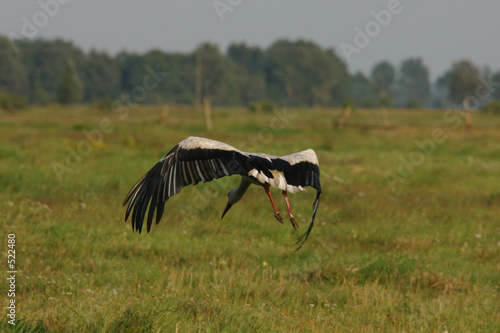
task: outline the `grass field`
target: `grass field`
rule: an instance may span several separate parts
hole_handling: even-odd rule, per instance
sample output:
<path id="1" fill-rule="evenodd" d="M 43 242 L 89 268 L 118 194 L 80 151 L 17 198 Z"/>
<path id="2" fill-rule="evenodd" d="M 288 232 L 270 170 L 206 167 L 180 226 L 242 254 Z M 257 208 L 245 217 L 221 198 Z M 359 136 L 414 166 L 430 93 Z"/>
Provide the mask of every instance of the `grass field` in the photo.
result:
<path id="1" fill-rule="evenodd" d="M 387 124 L 379 111 L 356 111 L 347 127 L 336 130 L 332 124 L 340 118 L 340 110 L 280 110 L 274 113 L 253 114 L 241 109 L 217 109 L 213 111 L 214 132 L 206 132 L 203 115 L 190 108 L 171 107 L 168 112 L 157 106 L 119 114 L 80 108 L 53 107 L 0 115 L 0 199 L 2 246 L 2 328 L 26 332 L 467 332 L 500 332 L 500 117 L 474 113 L 471 131 L 464 130 L 464 117 L 457 112 L 390 110 Z M 316 150 L 320 163 L 323 192 L 315 228 L 302 249 L 294 254 L 294 242 L 310 222 L 314 190 L 289 196 L 302 231 L 296 232 L 289 223 L 277 224 L 265 193 L 258 187 L 250 188 L 245 197 L 220 221 L 228 191 L 239 184 L 238 176 L 187 188 L 167 203 L 164 218 L 149 234 L 137 234 L 124 222 L 123 198 L 133 184 L 178 142 L 190 135 L 203 136 L 226 142 L 241 149 L 282 155 L 309 148 Z M 16 327 L 7 323 L 7 234 L 16 234 Z M 287 209 L 277 190 L 274 194 L 282 213 Z"/>

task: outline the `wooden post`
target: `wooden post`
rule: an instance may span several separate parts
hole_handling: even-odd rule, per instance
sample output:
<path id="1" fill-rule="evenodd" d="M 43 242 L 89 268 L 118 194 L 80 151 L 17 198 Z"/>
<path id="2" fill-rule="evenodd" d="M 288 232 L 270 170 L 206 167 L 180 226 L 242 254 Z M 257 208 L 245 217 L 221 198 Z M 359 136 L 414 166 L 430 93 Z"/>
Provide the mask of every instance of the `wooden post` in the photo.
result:
<path id="1" fill-rule="evenodd" d="M 339 121 L 337 122 L 336 127 L 340 129 L 344 128 L 347 124 L 349 121 L 351 116 L 352 108 L 351 106 L 346 106 L 346 107 L 342 109 L 341 117 Z"/>
<path id="2" fill-rule="evenodd" d="M 204 105 L 204 110 L 206 126 L 208 131 L 212 131 L 213 129 L 212 119 L 211 114 L 211 109 L 209 100 L 206 96 L 204 99 L 203 107 Z"/>
<path id="3" fill-rule="evenodd" d="M 169 110 L 168 106 L 167 105 L 163 105 L 161 109 L 160 119 L 160 123 L 165 124 L 168 122 Z"/>
<path id="4" fill-rule="evenodd" d="M 202 98 L 201 99 L 202 93 L 202 60 L 201 49 L 200 46 L 196 52 L 195 77 L 195 104 L 197 108 L 201 106 Z"/>
<path id="5" fill-rule="evenodd" d="M 390 125 L 390 123 L 388 117 L 387 108 L 385 106 L 380 109 L 382 117 L 383 124 L 385 127 L 389 127 Z"/>
<path id="6" fill-rule="evenodd" d="M 470 131 L 472 123 L 472 114 L 471 112 L 467 112 L 466 114 L 465 121 L 465 129 L 467 133 Z"/>
<path id="7" fill-rule="evenodd" d="M 256 108 L 255 110 L 256 114 L 261 114 L 262 110 L 262 106 L 260 102 L 259 102 L 257 103 L 256 104 Z"/>

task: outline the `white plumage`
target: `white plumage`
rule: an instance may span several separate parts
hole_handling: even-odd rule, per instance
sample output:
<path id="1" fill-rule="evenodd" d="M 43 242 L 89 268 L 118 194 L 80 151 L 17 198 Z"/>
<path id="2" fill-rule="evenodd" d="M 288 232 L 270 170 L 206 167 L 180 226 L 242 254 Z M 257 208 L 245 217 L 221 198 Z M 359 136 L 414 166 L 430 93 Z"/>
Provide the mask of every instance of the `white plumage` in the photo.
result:
<path id="1" fill-rule="evenodd" d="M 222 218 L 232 206 L 238 202 L 251 184 L 261 185 L 268 195 L 278 221 L 283 222 L 281 215 L 276 209 L 268 186 L 281 190 L 286 201 L 290 220 L 295 229 L 298 227 L 289 204 L 287 192 L 294 193 L 305 190 L 307 186 L 315 188 L 317 193 L 313 208 L 313 215 L 311 223 L 306 232 L 298 239 L 299 249 L 308 237 L 312 229 L 318 208 L 321 191 L 319 166 L 317 156 L 312 149 L 280 157 L 261 153 L 251 153 L 241 151 L 223 142 L 197 137 L 189 137 L 178 144 L 135 184 L 124 199 L 124 205 L 128 204 L 125 220 L 132 214 L 132 227 L 141 233 L 144 220 L 147 212 L 147 230 L 150 230 L 155 215 L 157 224 L 161 219 L 166 201 L 172 196 L 180 192 L 183 186 L 205 182 L 225 176 L 238 175 L 242 176 L 239 187 L 230 191 L 228 195 L 228 203 L 222 215 Z"/>

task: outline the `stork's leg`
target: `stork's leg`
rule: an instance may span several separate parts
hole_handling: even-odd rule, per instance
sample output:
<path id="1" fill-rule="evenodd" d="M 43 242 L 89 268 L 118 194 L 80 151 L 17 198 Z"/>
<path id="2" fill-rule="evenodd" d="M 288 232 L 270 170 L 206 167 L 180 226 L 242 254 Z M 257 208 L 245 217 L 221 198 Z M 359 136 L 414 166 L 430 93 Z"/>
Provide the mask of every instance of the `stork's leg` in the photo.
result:
<path id="1" fill-rule="evenodd" d="M 286 191 L 282 191 L 282 193 L 285 199 L 287 206 L 289 214 L 289 217 L 293 227 L 296 231 L 298 227 L 299 227 L 292 213 L 290 205 L 288 198 L 287 193 Z"/>
<path id="2" fill-rule="evenodd" d="M 267 194 L 268 195 L 274 210 L 276 219 L 281 223 L 283 223 L 283 219 L 281 215 L 277 210 L 276 208 L 273 200 L 268 186 L 267 185 L 263 185 L 264 188 Z"/>

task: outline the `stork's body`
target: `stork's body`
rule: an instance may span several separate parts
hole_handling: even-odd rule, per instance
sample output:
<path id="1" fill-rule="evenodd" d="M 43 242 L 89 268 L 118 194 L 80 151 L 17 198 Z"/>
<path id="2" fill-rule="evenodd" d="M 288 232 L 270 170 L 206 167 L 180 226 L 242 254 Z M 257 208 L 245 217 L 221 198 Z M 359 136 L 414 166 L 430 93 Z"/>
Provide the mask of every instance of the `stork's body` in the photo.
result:
<path id="1" fill-rule="evenodd" d="M 239 186 L 228 193 L 228 203 L 222 215 L 222 218 L 231 207 L 239 201 L 251 184 L 262 186 L 268 195 L 273 207 L 276 219 L 283 223 L 283 219 L 276 208 L 268 186 L 280 189 L 286 201 L 290 220 L 296 230 L 298 226 L 292 213 L 287 193 L 294 193 L 305 190 L 306 185 L 317 189 L 317 195 L 313 207 L 313 215 L 311 224 L 305 234 L 299 238 L 300 248 L 311 232 L 317 211 L 321 194 L 320 175 L 317 157 L 314 151 L 310 149 L 297 153 L 281 157 L 258 153 L 243 152 L 225 143 L 198 137 L 189 137 L 178 144 L 138 181 L 125 198 L 124 205 L 129 202 L 126 214 L 126 221 L 132 211 L 132 226 L 140 232 L 149 206 L 149 212 L 147 218 L 147 230 L 150 230 L 154 215 L 158 224 L 162 216 L 165 203 L 171 196 L 180 192 L 181 188 L 191 184 L 195 185 L 201 181 L 206 182 L 225 176 L 238 175 L 242 176 Z"/>

